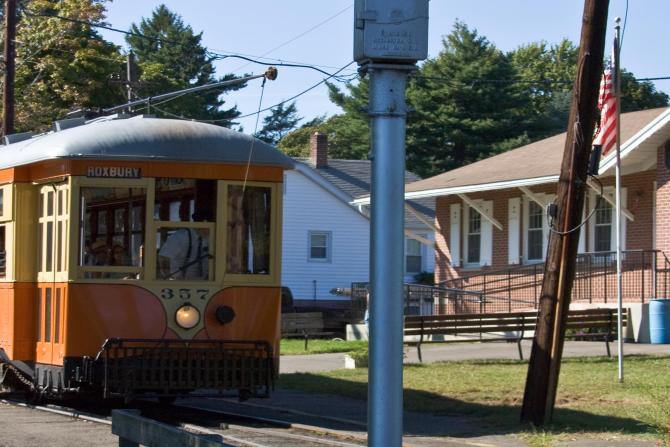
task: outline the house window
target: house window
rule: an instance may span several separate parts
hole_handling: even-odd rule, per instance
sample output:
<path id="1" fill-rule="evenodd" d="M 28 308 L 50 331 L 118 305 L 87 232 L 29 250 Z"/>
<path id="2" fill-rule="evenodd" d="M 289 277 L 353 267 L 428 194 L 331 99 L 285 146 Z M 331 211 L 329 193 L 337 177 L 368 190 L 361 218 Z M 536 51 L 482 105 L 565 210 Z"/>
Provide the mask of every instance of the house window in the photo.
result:
<path id="1" fill-rule="evenodd" d="M 466 262 L 469 264 L 479 264 L 481 255 L 481 214 L 470 207 L 468 214 L 467 233 L 467 255 Z"/>
<path id="2" fill-rule="evenodd" d="M 527 260 L 531 261 L 543 259 L 544 237 L 543 222 L 544 214 L 542 206 L 533 201 L 529 201 L 528 206 L 527 246 Z"/>
<path id="3" fill-rule="evenodd" d="M 611 251 L 612 247 L 611 240 L 612 242 L 612 215 L 613 217 L 612 206 L 605 200 L 600 200 L 595 214 L 594 231 L 594 251 L 598 252 L 602 251 L 606 252 Z"/>
<path id="4" fill-rule="evenodd" d="M 421 243 L 414 239 L 406 239 L 405 267 L 406 274 L 414 274 L 422 272 L 422 266 Z"/>
<path id="5" fill-rule="evenodd" d="M 309 231 L 309 261 L 328 262 L 330 259 L 330 244 L 331 234 L 330 232 L 314 231 Z"/>

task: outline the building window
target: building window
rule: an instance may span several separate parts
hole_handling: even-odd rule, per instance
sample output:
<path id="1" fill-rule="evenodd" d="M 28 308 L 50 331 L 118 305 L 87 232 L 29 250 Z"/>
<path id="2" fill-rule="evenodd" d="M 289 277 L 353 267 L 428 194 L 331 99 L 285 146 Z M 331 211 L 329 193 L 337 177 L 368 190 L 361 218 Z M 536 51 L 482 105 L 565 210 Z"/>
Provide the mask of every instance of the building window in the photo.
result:
<path id="1" fill-rule="evenodd" d="M 468 216 L 467 235 L 467 253 L 466 262 L 469 264 L 479 264 L 481 255 L 481 214 L 472 208 L 469 208 Z"/>
<path id="2" fill-rule="evenodd" d="M 309 231 L 309 260 L 312 261 L 328 262 L 330 259 L 330 244 L 331 234 L 330 232 L 316 231 Z"/>
<path id="3" fill-rule="evenodd" d="M 406 239 L 405 267 L 406 274 L 416 274 L 422 272 L 422 266 L 421 243 L 414 239 Z"/>
<path id="4" fill-rule="evenodd" d="M 613 217 L 612 207 L 606 200 L 602 199 L 598 204 L 595 215 L 594 230 L 594 251 L 599 252 L 609 252 L 612 248 L 611 244 L 612 238 L 612 215 Z"/>
<path id="5" fill-rule="evenodd" d="M 544 216 L 543 207 L 533 201 L 529 201 L 528 206 L 527 244 L 527 260 L 532 261 L 542 260 L 544 256 L 544 237 L 543 222 Z"/>

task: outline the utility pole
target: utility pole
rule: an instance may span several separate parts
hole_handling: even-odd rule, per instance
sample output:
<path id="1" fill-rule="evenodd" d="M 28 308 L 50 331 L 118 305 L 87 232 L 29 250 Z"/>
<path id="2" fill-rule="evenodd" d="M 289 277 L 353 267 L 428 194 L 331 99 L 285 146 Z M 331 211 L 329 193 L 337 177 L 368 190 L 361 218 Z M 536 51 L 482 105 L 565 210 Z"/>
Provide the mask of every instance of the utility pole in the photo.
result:
<path id="1" fill-rule="evenodd" d="M 572 94 L 572 103 L 556 200 L 557 210 L 554 227 L 551 232 L 539 308 L 538 320 L 530 360 L 521 415 L 521 420 L 540 426 L 552 419 L 562 355 L 567 315 L 569 309 L 579 240 L 579 229 L 572 231 L 581 224 L 585 192 L 587 188 L 587 172 L 597 114 L 596 107 L 602 70 L 607 16 L 609 0 L 585 0 L 577 73 Z"/>
<path id="2" fill-rule="evenodd" d="M 5 18 L 4 37 L 4 78 L 2 132 L 3 135 L 8 135 L 14 133 L 14 89 L 15 67 L 15 45 L 16 23 L 16 0 L 5 0 L 4 7 Z"/>
<path id="3" fill-rule="evenodd" d="M 427 58 L 428 22 L 428 0 L 355 0 L 354 58 L 359 64 L 361 73 L 370 75 L 370 102 L 368 112 L 370 117 L 372 174 L 371 183 L 370 294 L 370 330 L 368 406 L 368 445 L 375 447 L 398 447 L 402 445 L 403 423 L 403 305 L 404 215 L 405 135 L 407 107 L 405 101 L 405 90 L 408 73 L 416 69 L 415 62 Z"/>

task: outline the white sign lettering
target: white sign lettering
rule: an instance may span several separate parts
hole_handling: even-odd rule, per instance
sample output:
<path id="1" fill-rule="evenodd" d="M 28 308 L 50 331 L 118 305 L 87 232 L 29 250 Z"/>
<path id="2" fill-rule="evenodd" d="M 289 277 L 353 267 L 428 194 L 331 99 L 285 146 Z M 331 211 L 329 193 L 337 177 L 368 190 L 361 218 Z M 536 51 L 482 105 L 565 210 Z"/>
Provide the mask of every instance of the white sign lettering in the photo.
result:
<path id="1" fill-rule="evenodd" d="M 141 168 L 119 167 L 113 167 L 115 166 L 108 167 L 105 166 L 101 167 L 87 167 L 87 177 L 94 177 L 117 178 L 141 178 Z"/>

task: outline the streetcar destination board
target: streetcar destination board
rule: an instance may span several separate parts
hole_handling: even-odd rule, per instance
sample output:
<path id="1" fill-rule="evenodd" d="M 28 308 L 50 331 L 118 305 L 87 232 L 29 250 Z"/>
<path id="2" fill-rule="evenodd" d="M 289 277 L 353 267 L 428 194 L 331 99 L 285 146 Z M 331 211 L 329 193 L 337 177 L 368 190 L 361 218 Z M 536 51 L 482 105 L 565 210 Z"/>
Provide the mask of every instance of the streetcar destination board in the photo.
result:
<path id="1" fill-rule="evenodd" d="M 122 167 L 106 166 L 101 167 L 87 167 L 87 177 L 119 178 L 141 178 L 141 168 Z"/>

